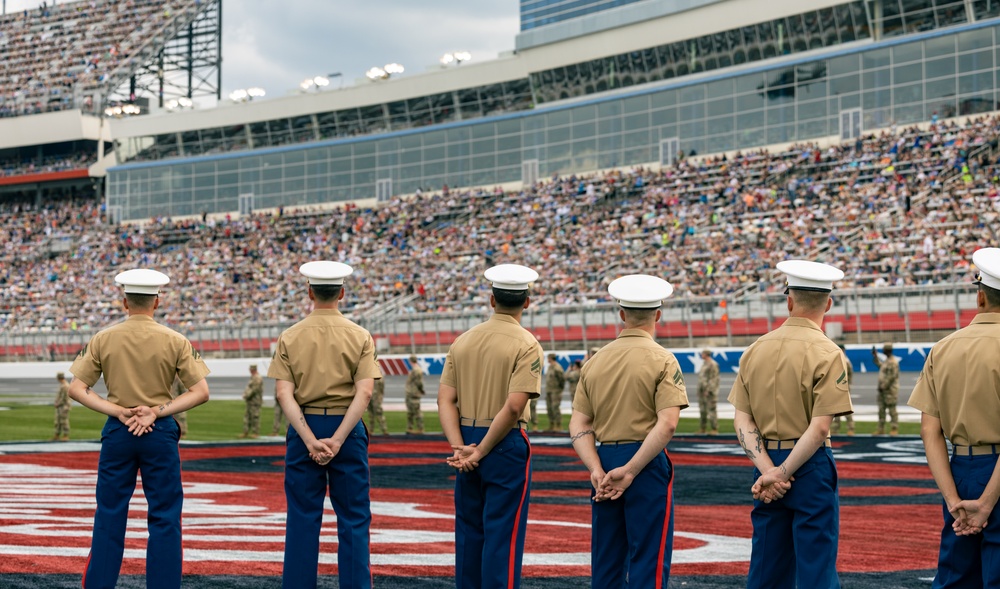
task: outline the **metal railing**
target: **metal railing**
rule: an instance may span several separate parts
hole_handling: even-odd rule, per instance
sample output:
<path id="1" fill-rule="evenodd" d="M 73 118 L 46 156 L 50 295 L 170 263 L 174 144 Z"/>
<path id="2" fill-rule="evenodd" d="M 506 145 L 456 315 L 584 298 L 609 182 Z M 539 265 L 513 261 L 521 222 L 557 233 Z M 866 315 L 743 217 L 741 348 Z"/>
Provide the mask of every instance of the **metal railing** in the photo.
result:
<path id="1" fill-rule="evenodd" d="M 834 292 L 834 304 L 823 327 L 846 343 L 889 341 L 931 342 L 967 324 L 975 308 L 975 284 L 963 283 L 874 288 L 842 289 Z M 787 316 L 785 297 L 779 292 L 731 296 L 686 297 L 666 301 L 657 336 L 664 345 L 686 347 L 705 345 L 730 346 L 746 345 L 773 328 Z M 359 313 L 353 318 L 373 334 L 384 353 L 445 352 L 454 337 L 488 318 L 491 312 L 485 300 L 478 308 L 446 312 L 407 313 L 407 305 L 415 299 L 411 296 L 397 298 L 393 309 L 374 314 Z M 583 348 L 615 338 L 619 326 L 618 307 L 610 301 L 594 301 L 570 305 L 545 303 L 528 307 L 521 323 L 533 332 L 545 348 Z M 237 322 L 220 325 L 205 325 L 179 330 L 196 344 L 204 355 L 211 357 L 256 357 L 270 355 L 270 345 L 290 323 Z M 95 331 L 78 330 L 25 333 L 0 332 L 0 361 L 68 359 L 87 343 Z"/>

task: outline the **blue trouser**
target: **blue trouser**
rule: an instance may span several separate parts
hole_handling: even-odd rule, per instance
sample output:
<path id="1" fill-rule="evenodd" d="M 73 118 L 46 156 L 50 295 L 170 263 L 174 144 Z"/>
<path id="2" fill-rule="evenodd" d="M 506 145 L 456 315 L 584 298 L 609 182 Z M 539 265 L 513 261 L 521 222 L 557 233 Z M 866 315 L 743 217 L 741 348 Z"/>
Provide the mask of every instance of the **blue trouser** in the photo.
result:
<path id="1" fill-rule="evenodd" d="M 520 587 L 520 577 L 530 492 L 531 470 L 530 445 L 523 429 L 513 429 L 479 462 L 479 467 L 468 473 L 459 472 L 456 477 L 455 497 L 456 513 L 456 588 L 461 589 L 516 589 Z M 465 444 L 480 443 L 489 429 L 485 427 L 461 426 Z"/>
<path id="2" fill-rule="evenodd" d="M 673 542 L 673 497 L 672 493 L 673 471 L 671 463 L 665 451 L 658 454 L 634 479 L 631 485 L 619 499 L 592 503 L 592 584 L 593 589 L 636 587 L 641 588 L 666 588 L 668 584 Z M 641 442 L 614 444 L 603 444 L 597 448 L 603 470 L 607 472 L 626 464 L 639 449 Z"/>
<path id="3" fill-rule="evenodd" d="M 320 535 L 325 497 L 328 487 L 331 503 L 337 517 L 339 586 L 343 589 L 369 589 L 371 584 L 369 531 L 371 522 L 368 452 L 368 436 L 363 423 L 359 421 L 332 461 L 321 467 L 309 457 L 308 449 L 294 428 L 288 428 L 285 464 L 285 490 L 287 505 L 287 516 L 282 587 L 286 589 L 308 589 L 317 587 Z M 318 439 L 330 438 L 343 421 L 343 416 L 305 415 L 306 422 Z"/>
<path id="4" fill-rule="evenodd" d="M 954 521 L 945 504 L 944 509 L 944 526 L 942 531 L 937 574 L 933 583 L 932 588 L 1000 588 L 1000 527 L 996 511 L 992 512 L 982 533 L 970 536 L 956 536 L 952 527 Z M 976 456 L 952 456 L 951 469 L 959 496 L 963 499 L 978 499 L 982 494 L 997 464 L 998 455 L 993 454 Z"/>
<path id="5" fill-rule="evenodd" d="M 123 556 L 129 504 L 135 489 L 137 473 L 141 471 L 143 491 L 148 505 L 147 522 L 149 537 L 147 545 L 146 584 L 147 589 L 176 589 L 180 587 L 182 574 L 181 515 L 183 496 L 178 446 L 179 427 L 172 417 L 156 420 L 152 431 L 138 437 L 129 432 L 127 427 L 116 418 L 108 418 L 103 429 L 96 493 L 96 504 L 92 545 L 83 582 L 84 589 L 114 589 L 119 577 Z"/>
<path id="6" fill-rule="evenodd" d="M 822 447 L 795 472 L 791 488 L 783 498 L 769 504 L 755 500 L 751 516 L 753 527 L 752 551 L 747 588 L 777 589 L 798 587 L 802 589 L 828 589 L 841 587 L 836 568 L 839 527 L 839 502 L 837 486 L 837 472 L 831 448 Z M 768 454 L 775 465 L 781 464 L 790 454 L 789 450 L 768 450 Z M 754 481 L 761 475 L 754 469 Z"/>

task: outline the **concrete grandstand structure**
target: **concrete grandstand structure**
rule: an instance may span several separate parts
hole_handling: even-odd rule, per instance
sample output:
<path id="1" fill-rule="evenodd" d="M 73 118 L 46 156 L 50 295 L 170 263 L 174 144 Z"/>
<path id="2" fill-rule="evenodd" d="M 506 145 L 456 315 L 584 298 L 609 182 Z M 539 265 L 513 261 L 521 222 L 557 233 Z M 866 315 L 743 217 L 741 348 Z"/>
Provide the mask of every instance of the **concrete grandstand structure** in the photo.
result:
<path id="1" fill-rule="evenodd" d="M 0 357 L 15 358 L 71 355 L 115 315 L 115 288 L 102 279 L 120 267 L 156 263 L 175 278 L 161 308 L 164 321 L 190 335 L 208 354 L 266 355 L 275 336 L 303 310 L 295 267 L 310 255 L 343 259 L 356 268 L 350 311 L 391 350 L 439 351 L 486 312 L 481 270 L 491 263 L 519 260 L 542 272 L 526 322 L 545 345 L 574 346 L 613 338 L 616 319 L 603 287 L 616 275 L 644 271 L 668 277 L 678 288 L 658 334 L 673 345 L 743 344 L 772 328 L 784 314 L 773 294 L 781 290 L 772 269 L 784 257 L 806 257 L 836 263 L 848 272 L 831 321 L 850 341 L 935 339 L 967 322 L 967 259 L 974 248 L 997 243 L 999 118 L 981 113 L 996 110 L 1000 7 L 990 2 L 689 2 L 571 3 L 601 10 L 547 23 L 523 22 L 517 53 L 492 61 L 330 91 L 207 109 L 110 120 L 116 164 L 107 171 L 106 201 L 46 203 L 38 194 L 27 208 L 0 205 Z M 524 0 L 521 7 L 537 15 L 569 4 Z M 65 237 L 66 251 L 43 252 L 55 227 Z M 35 116 L 10 119 L 11 124 L 35 125 Z"/>

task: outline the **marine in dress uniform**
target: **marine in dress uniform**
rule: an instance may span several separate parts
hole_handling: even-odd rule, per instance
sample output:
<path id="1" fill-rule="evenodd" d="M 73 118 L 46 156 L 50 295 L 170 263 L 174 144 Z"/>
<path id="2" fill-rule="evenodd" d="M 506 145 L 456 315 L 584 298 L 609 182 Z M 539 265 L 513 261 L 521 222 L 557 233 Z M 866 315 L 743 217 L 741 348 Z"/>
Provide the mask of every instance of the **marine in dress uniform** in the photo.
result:
<path id="1" fill-rule="evenodd" d="M 423 381 L 423 371 L 418 362 L 417 356 L 411 355 L 409 359 L 410 363 L 410 369 L 405 386 L 405 400 L 407 412 L 407 433 L 424 434 L 424 424 L 421 406 L 421 401 L 425 393 Z"/>
<path id="2" fill-rule="evenodd" d="M 559 363 L 555 354 L 548 354 L 548 367 L 545 390 L 546 395 L 548 426 L 547 431 L 562 431 L 562 416 L 560 407 L 563 389 L 565 388 L 566 379 L 564 370 Z"/>
<path id="3" fill-rule="evenodd" d="M 63 372 L 57 372 L 57 382 L 59 382 L 59 387 L 54 405 L 55 405 L 54 434 L 52 438 L 53 441 L 68 441 L 70 432 L 69 414 L 71 407 L 71 401 L 69 395 L 69 385 L 66 380 Z"/>
<path id="4" fill-rule="evenodd" d="M 880 359 L 874 347 L 872 349 L 872 354 L 875 365 L 879 367 L 879 372 L 877 388 L 878 416 L 878 426 L 875 435 L 881 435 L 885 433 L 886 414 L 888 411 L 890 424 L 890 435 L 898 435 L 898 420 L 897 407 L 899 387 L 899 365 L 898 360 L 893 354 L 893 345 L 888 343 L 883 346 L 884 360 Z"/>
<path id="5" fill-rule="evenodd" d="M 711 350 L 706 349 L 701 352 L 702 364 L 698 377 L 698 391 L 700 418 L 699 433 L 706 433 L 706 427 L 712 435 L 718 435 L 717 407 L 720 372 L 718 364 L 712 357 Z"/>
<path id="6" fill-rule="evenodd" d="M 370 428 L 373 433 L 376 427 L 378 427 L 383 435 L 388 435 L 388 431 L 383 409 L 384 391 L 384 379 L 379 379 L 374 382 L 372 398 L 369 404 L 368 409 L 369 420 L 371 424 Z"/>
<path id="7" fill-rule="evenodd" d="M 921 429 L 928 464 L 943 498 L 944 525 L 942 529 L 937 574 L 932 584 L 933 588 L 1000 587 L 1000 523 L 994 511 L 1000 492 L 1000 393 L 997 369 L 1000 352 L 1000 248 L 978 249 L 972 256 L 978 274 L 977 313 L 970 325 L 939 341 L 929 352 L 908 404 L 922 412 Z M 952 443 L 953 452 L 949 463 L 946 439 Z"/>
<path id="8" fill-rule="evenodd" d="M 285 489 L 288 510 L 282 585 L 286 589 L 311 589 L 317 586 L 320 535 L 325 497 L 328 492 L 337 519 L 339 586 L 344 589 L 367 589 L 371 587 L 369 532 L 371 519 L 367 432 L 362 418 L 371 399 L 374 381 L 381 378 L 373 339 L 369 332 L 344 317 L 337 308 L 344 295 L 344 279 L 352 273 L 351 266 L 337 262 L 318 261 L 302 264 L 299 272 L 309 280 L 309 297 L 314 303 L 313 313 L 280 334 L 267 376 L 276 379 L 276 396 L 291 425 L 286 438 Z"/>
<path id="9" fill-rule="evenodd" d="M 834 282 L 843 279 L 843 272 L 830 266 L 809 261 L 795 260 L 780 262 L 776 268 L 786 274 L 788 319 L 777 329 L 761 337 L 744 352 L 729 399 L 736 409 L 734 423 L 741 446 L 756 468 L 752 492 L 755 499 L 751 518 L 754 529 L 748 588 L 794 588 L 827 589 L 841 586 L 836 570 L 839 528 L 839 507 L 836 469 L 828 437 L 833 416 L 852 413 L 845 356 L 835 343 L 826 337 L 821 328 L 823 317 L 833 304 L 830 295 Z"/>
<path id="10" fill-rule="evenodd" d="M 674 290 L 667 281 L 648 275 L 629 275 L 613 281 L 607 289 L 621 307 L 620 316 L 626 325 L 616 340 L 605 346 L 583 366 L 570 422 L 572 445 L 589 471 L 592 484 L 592 587 L 596 589 L 635 587 L 666 589 L 668 584 L 673 540 L 673 470 L 666 448 L 676 429 L 680 411 L 689 404 L 678 359 L 654 341 L 655 325 L 660 318 L 660 305 Z"/>
<path id="11" fill-rule="evenodd" d="M 242 397 L 245 402 L 245 409 L 243 431 L 239 438 L 256 438 L 259 436 L 260 412 L 263 401 L 263 378 L 258 374 L 257 365 L 250 365 L 249 369 L 251 376 Z"/>
<path id="12" fill-rule="evenodd" d="M 178 424 L 181 439 L 184 439 L 187 435 L 188 430 L 187 423 L 187 411 L 182 411 L 173 415 Z M 186 389 L 179 378 L 175 378 L 171 391 L 171 396 L 175 398 L 186 391 Z"/>
<path id="13" fill-rule="evenodd" d="M 535 271 L 520 265 L 505 264 L 487 269 L 484 277 L 492 283 L 490 302 L 495 312 L 490 319 L 459 336 L 449 349 L 440 381 L 438 404 L 442 428 L 454 452 L 447 462 L 457 469 L 455 493 L 456 519 L 456 585 L 458 589 L 519 589 L 531 480 L 531 449 L 524 427 L 529 399 L 539 395 L 544 358 L 542 349 L 532 334 L 520 326 L 521 313 L 530 305 L 529 286 L 539 277 Z"/>
<path id="14" fill-rule="evenodd" d="M 845 354 L 846 368 L 847 366 L 848 381 L 849 389 L 853 384 L 853 368 L 850 360 L 846 358 L 846 350 L 844 344 L 838 344 L 838 346 Z M 842 417 L 846 418 L 847 430 L 847 436 L 855 436 L 855 426 L 852 413 Z M 831 433 L 838 433 L 840 429 L 841 416 L 836 416 L 831 426 Z"/>
<path id="15" fill-rule="evenodd" d="M 148 534 L 145 586 L 149 589 L 179 589 L 182 575 L 181 514 L 183 498 L 178 447 L 179 429 L 173 415 L 206 402 L 210 394 L 205 377 L 210 371 L 185 336 L 154 322 L 153 315 L 159 303 L 158 291 L 170 278 L 154 270 L 138 269 L 117 274 L 114 281 L 124 287 L 123 305 L 129 316 L 127 320 L 97 333 L 81 351 L 70 368 L 75 377 L 69 388 L 69 397 L 89 408 L 109 416 L 103 429 L 96 492 L 96 509 L 91 550 L 82 584 L 85 589 L 112 589 L 117 583 L 123 556 L 129 501 L 135 489 L 137 472 L 142 473 L 143 491 L 148 507 Z M 171 397 L 170 390 L 174 377 L 179 377 L 188 390 L 176 398 Z M 103 375 L 108 391 L 106 400 L 90 389 Z"/>

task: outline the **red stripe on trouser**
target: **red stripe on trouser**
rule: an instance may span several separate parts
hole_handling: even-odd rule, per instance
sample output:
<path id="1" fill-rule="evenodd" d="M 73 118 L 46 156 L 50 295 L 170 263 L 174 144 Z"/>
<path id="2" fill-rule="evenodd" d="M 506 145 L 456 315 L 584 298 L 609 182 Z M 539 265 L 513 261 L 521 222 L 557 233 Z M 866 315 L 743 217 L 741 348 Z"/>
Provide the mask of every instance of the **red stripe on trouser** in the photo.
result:
<path id="1" fill-rule="evenodd" d="M 86 561 L 81 585 L 83 589 L 86 589 L 87 573 L 89 569 L 89 564 L 91 560 L 92 556 L 92 551 L 88 553 L 87 561 Z"/>
<path id="2" fill-rule="evenodd" d="M 667 488 L 666 499 L 666 511 L 659 550 L 659 559 L 657 568 L 656 581 L 655 585 L 656 589 L 663 589 L 663 576 L 662 572 L 665 556 L 665 545 L 670 522 L 671 511 L 673 476 L 673 470 L 670 466 L 670 477 Z M 664 453 L 667 457 L 669 465 L 669 456 L 665 448 Z"/>
<path id="3" fill-rule="evenodd" d="M 528 455 L 525 465 L 524 487 L 514 523 L 511 539 L 509 558 L 508 581 L 508 589 L 513 589 L 515 582 L 514 576 L 516 556 L 517 541 L 520 522 L 522 512 L 525 506 L 525 500 L 528 487 L 528 480 L 530 471 L 531 457 L 531 446 L 527 435 L 522 428 L 520 431 L 527 445 Z"/>

